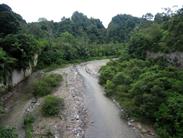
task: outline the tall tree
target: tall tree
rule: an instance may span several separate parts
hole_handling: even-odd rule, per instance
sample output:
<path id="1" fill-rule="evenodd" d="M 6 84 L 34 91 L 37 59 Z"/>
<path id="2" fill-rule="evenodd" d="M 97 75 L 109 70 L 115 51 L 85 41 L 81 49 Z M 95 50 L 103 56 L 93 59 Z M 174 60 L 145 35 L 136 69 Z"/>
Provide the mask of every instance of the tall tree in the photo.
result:
<path id="1" fill-rule="evenodd" d="M 142 19 L 125 14 L 121 15 L 122 14 L 118 15 L 112 18 L 112 20 L 109 25 L 107 29 L 107 37 L 108 41 L 119 42 L 127 42 L 129 40 L 130 34 L 134 29 L 136 27 L 142 23 L 143 21 L 143 19 Z"/>
<path id="2" fill-rule="evenodd" d="M 20 29 L 21 25 L 26 23 L 22 18 L 21 16 L 13 12 L 11 8 L 8 5 L 4 4 L 0 4 L 0 35 L 4 36 L 5 35 L 13 33 L 17 33 Z"/>

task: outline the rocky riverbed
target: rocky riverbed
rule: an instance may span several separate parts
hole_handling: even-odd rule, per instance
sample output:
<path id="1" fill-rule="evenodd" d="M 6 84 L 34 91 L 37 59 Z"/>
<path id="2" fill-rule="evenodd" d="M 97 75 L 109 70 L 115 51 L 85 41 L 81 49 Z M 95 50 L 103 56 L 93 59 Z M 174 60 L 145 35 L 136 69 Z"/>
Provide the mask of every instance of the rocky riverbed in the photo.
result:
<path id="1" fill-rule="evenodd" d="M 68 67 L 54 70 L 48 73 L 55 73 L 63 75 L 63 80 L 60 85 L 52 94 L 56 96 L 64 99 L 65 108 L 60 112 L 59 116 L 55 117 L 43 117 L 40 112 L 40 106 L 42 102 L 42 98 L 35 99 L 29 95 L 28 97 L 25 91 L 30 88 L 28 84 L 19 84 L 18 89 L 9 95 L 7 102 L 7 116 L 1 119 L 1 124 L 5 125 L 14 126 L 18 131 L 20 138 L 24 138 L 25 136 L 23 125 L 23 116 L 28 113 L 32 113 L 36 116 L 36 120 L 33 126 L 33 137 L 36 138 L 43 137 L 47 138 L 50 133 L 49 137 L 62 138 L 154 138 L 154 132 L 150 128 L 132 120 L 122 120 L 120 117 L 121 113 L 121 109 L 117 105 L 117 103 L 105 97 L 103 88 L 98 84 L 98 72 L 101 67 L 106 64 L 110 60 L 97 60 L 84 63 L 77 65 L 72 65 Z M 37 76 L 33 74 L 34 77 L 29 78 L 31 83 Z M 19 97 L 27 97 L 22 100 L 22 98 L 16 98 Z"/>

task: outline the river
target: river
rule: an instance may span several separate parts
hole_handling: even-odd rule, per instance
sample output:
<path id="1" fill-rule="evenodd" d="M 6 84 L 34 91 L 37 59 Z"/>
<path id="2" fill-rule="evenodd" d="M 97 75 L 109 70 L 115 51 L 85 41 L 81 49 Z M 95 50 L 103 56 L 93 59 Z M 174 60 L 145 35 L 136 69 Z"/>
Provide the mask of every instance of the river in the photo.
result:
<path id="1" fill-rule="evenodd" d="M 96 69 L 97 66 L 101 66 L 101 64 L 105 64 L 108 60 L 104 60 L 99 62 L 91 62 L 82 66 L 82 65 L 77 67 L 79 73 L 82 77 L 84 81 L 86 98 L 85 99 L 86 106 L 88 110 L 89 120 L 90 120 L 89 125 L 86 131 L 85 137 L 88 138 L 137 138 L 139 137 L 137 133 L 130 127 L 128 126 L 126 121 L 121 119 L 120 116 L 120 111 L 118 107 L 108 98 L 104 95 L 104 90 L 98 83 L 98 79 L 96 76 L 98 69 Z"/>
<path id="2" fill-rule="evenodd" d="M 52 94 L 56 96 L 60 97 L 64 99 L 65 108 L 62 112 L 61 117 L 46 118 L 41 116 L 39 112 L 42 98 L 38 98 L 36 105 L 32 111 L 36 116 L 36 119 L 33 126 L 33 137 L 36 138 L 40 136 L 45 136 L 49 129 L 55 137 L 60 138 L 154 138 L 149 135 L 147 136 L 142 135 L 138 130 L 133 128 L 128 125 L 128 122 L 120 118 L 120 110 L 112 101 L 112 100 L 105 96 L 103 87 L 98 84 L 98 72 L 101 67 L 106 64 L 110 60 L 97 60 L 69 66 L 52 71 L 49 73 L 55 73 L 63 75 L 63 81 L 58 87 Z M 0 124 L 4 126 L 11 126 L 16 128 L 20 138 L 24 138 L 25 136 L 23 125 L 23 118 L 24 114 L 27 110 L 31 106 L 34 99 L 31 94 L 28 90 L 31 89 L 31 84 L 39 75 L 35 72 L 29 79 L 24 81 L 14 88 L 12 94 L 6 101 L 6 109 L 9 109 L 5 115 L 0 120 Z"/>

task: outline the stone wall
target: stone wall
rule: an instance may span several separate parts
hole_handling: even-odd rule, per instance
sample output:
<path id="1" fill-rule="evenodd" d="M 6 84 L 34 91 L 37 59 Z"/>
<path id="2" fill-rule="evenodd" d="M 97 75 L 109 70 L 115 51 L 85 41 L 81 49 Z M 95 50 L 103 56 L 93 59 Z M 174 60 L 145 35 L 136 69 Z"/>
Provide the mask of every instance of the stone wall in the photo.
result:
<path id="1" fill-rule="evenodd" d="M 0 88 L 3 87 L 11 86 L 15 86 L 22 81 L 27 77 L 30 76 L 32 72 L 32 68 L 36 66 L 37 64 L 38 56 L 36 53 L 34 57 L 34 62 L 31 64 L 28 65 L 30 66 L 25 69 L 18 69 L 20 70 L 15 69 L 12 71 L 10 77 L 8 77 L 6 81 L 7 81 L 5 86 L 2 81 L 1 83 L 0 81 Z"/>
<path id="2" fill-rule="evenodd" d="M 20 70 L 15 70 L 17 69 L 13 70 L 11 77 L 11 81 L 10 82 L 11 84 L 9 85 L 14 86 L 18 84 L 18 83 L 22 81 L 27 77 L 31 75 L 32 71 L 32 67 L 30 67 L 24 70 L 22 69 Z"/>

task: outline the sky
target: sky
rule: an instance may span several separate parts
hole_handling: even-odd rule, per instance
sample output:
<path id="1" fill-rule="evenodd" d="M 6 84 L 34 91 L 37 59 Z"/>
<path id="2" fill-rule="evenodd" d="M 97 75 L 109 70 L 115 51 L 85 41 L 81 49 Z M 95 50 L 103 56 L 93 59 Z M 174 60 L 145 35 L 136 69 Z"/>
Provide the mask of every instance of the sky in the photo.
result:
<path id="1" fill-rule="evenodd" d="M 32 22 L 37 21 L 40 17 L 44 17 L 48 19 L 49 20 L 60 21 L 63 16 L 67 17 L 71 17 L 71 16 L 74 11 L 78 11 L 83 13 L 89 17 L 98 18 L 102 21 L 105 27 L 108 25 L 112 18 L 113 17 L 118 14 L 130 14 L 134 16 L 140 17 L 144 14 L 148 12 L 155 14 L 162 11 L 162 8 L 166 8 L 168 7 L 172 8 L 174 5 L 178 5 L 179 7 L 183 7 L 183 0 L 0 0 L 0 3 L 4 3 L 9 5 L 12 9 L 15 12 L 19 14 L 28 22 Z"/>

